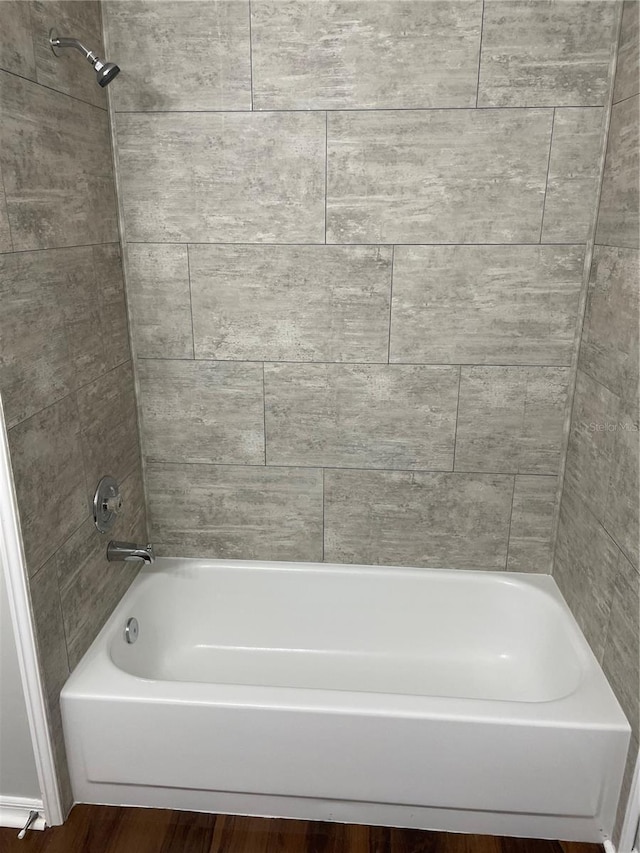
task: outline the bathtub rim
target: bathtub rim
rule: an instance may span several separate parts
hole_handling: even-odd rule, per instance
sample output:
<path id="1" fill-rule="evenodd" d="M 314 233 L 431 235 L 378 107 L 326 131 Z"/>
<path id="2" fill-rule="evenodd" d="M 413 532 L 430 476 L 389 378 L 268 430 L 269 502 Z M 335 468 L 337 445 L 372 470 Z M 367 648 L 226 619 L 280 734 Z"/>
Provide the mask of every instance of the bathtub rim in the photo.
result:
<path id="1" fill-rule="evenodd" d="M 212 704 L 230 707 L 272 709 L 285 707 L 292 710 L 381 715 L 430 719 L 452 719 L 495 724 L 601 728 L 630 732 L 630 726 L 598 662 L 552 576 L 545 574 L 463 569 L 427 568 L 293 562 L 161 557 L 141 570 L 64 685 L 61 696 L 72 698 L 93 696 L 120 701 L 145 701 L 175 704 Z M 300 572 L 340 573 L 351 572 L 418 576 L 443 575 L 460 582 L 470 576 L 485 583 L 505 583 L 541 594 L 552 601 L 567 619 L 582 669 L 582 679 L 575 690 L 560 698 L 538 701 L 364 692 L 329 689 L 160 680 L 135 675 L 119 667 L 111 657 L 111 643 L 120 634 L 132 602 L 157 575 L 174 573 L 180 567 L 193 570 L 228 569 L 274 570 Z"/>

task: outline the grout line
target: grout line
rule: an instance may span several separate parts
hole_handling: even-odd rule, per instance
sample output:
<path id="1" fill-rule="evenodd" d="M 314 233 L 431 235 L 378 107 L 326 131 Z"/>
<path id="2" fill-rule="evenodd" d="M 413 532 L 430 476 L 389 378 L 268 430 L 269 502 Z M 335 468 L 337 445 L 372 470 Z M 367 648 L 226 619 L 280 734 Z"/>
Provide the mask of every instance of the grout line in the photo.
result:
<path id="1" fill-rule="evenodd" d="M 505 571 L 509 570 L 508 569 L 508 563 L 510 544 L 511 531 L 512 525 L 515 488 L 517 475 L 515 473 L 513 476 L 513 486 L 511 500 L 511 508 L 510 512 L 508 532 L 507 537 L 507 549 L 505 559 Z"/>
<path id="2" fill-rule="evenodd" d="M 102 112 L 107 113 L 109 108 L 100 106 L 73 95 L 67 93 L 45 84 L 4 68 L 0 68 L 0 74 L 4 73 L 17 78 L 34 85 L 55 93 L 62 96 L 102 111 Z"/>
<path id="3" fill-rule="evenodd" d="M 248 0 L 249 22 L 249 47 L 250 69 L 250 111 L 254 111 L 253 75 L 253 65 L 252 42 L 252 17 L 251 0 Z"/>
<path id="4" fill-rule="evenodd" d="M 309 465 L 301 464 L 271 463 L 266 465 L 262 463 L 232 462 L 198 462 L 155 459 L 147 457 L 146 461 L 148 465 L 177 466 L 186 467 L 197 466 L 237 468 L 256 468 L 264 470 L 266 468 L 274 469 L 278 468 L 285 469 L 341 471 L 379 472 L 394 473 L 451 475 L 457 477 L 470 476 L 485 476 L 490 477 L 499 476 L 510 477 L 525 476 L 557 479 L 557 472 L 549 473 L 550 472 L 507 471 L 463 470 L 453 471 L 449 468 L 406 468 L 370 467 L 339 465 L 313 464 Z"/>
<path id="5" fill-rule="evenodd" d="M 121 115 L 126 114 L 131 115 L 150 116 L 160 114 L 242 114 L 249 115 L 253 112 L 257 114 L 279 114 L 284 113 L 307 114 L 327 112 L 332 113 L 393 113 L 412 112 L 419 113 L 463 111 L 472 112 L 507 111 L 526 110 L 534 112 L 549 111 L 554 109 L 557 105 L 551 104 L 545 105 L 523 105 L 449 106 L 427 107 L 385 107 L 363 108 L 333 108 L 329 107 L 260 109 L 255 110 L 247 109 L 217 109 L 153 110 L 115 110 L 116 114 Z M 569 104 L 561 106 L 564 109 L 604 108 L 605 104 Z"/>
<path id="6" fill-rule="evenodd" d="M 41 248 L 20 249 L 20 250 L 13 249 L 12 251 L 0 253 L 0 255 L 19 254 L 26 254 L 40 252 L 48 252 L 63 251 L 75 249 L 100 247 L 101 246 L 119 246 L 121 245 L 119 240 L 104 241 L 106 242 L 71 245 L 54 246 Z"/>
<path id="7" fill-rule="evenodd" d="M 324 244 L 327 245 L 327 215 L 328 193 L 328 112 L 325 110 L 325 182 L 324 205 Z"/>
<path id="8" fill-rule="evenodd" d="M 267 439 L 266 416 L 266 393 L 265 370 L 265 364 L 263 360 L 262 365 L 262 379 L 263 401 L 263 427 L 264 449 L 264 465 L 267 466 Z"/>
<path id="9" fill-rule="evenodd" d="M 9 232 L 9 237 L 12 249 L 8 252 L 4 252 L 0 254 L 12 254 L 15 252 L 14 247 L 14 243 L 12 227 L 6 198 L 6 188 L 4 182 L 4 178 L 1 168 L 0 170 L 0 189 L 2 190 L 4 206 Z"/>
<path id="10" fill-rule="evenodd" d="M 243 358 L 225 359 L 207 358 L 199 357 L 194 359 L 177 357 L 137 356 L 137 361 L 166 361 L 228 363 L 259 364 L 265 362 L 279 364 L 302 365 L 345 365 L 376 366 L 396 368 L 419 366 L 438 368 L 456 368 L 463 367 L 488 368 L 502 368 L 527 369 L 531 368 L 552 369 L 570 369 L 570 364 L 530 363 L 458 362 L 414 362 L 360 361 L 292 360 L 268 358 Z"/>
<path id="11" fill-rule="evenodd" d="M 612 108 L 631 99 L 639 97 L 640 92 L 637 92 L 633 94 L 621 99 L 617 101 L 613 101 L 612 104 Z"/>
<path id="12" fill-rule="evenodd" d="M 478 110 L 479 92 L 481 65 L 482 54 L 483 32 L 484 18 L 485 8 L 485 0 L 482 0 L 482 10 L 481 19 L 480 40 L 479 44 L 478 67 L 477 79 L 476 96 L 476 101 L 475 106 Z"/>
<path id="13" fill-rule="evenodd" d="M 390 364 L 391 327 L 392 319 L 393 282 L 394 278 L 395 250 L 395 245 L 392 245 L 391 266 L 389 301 L 389 319 L 388 342 L 387 364 Z"/>
<path id="14" fill-rule="evenodd" d="M 344 249 L 359 247 L 423 247 L 444 247 L 464 249 L 478 247 L 530 247 L 541 248 L 539 240 L 528 242 L 469 242 L 465 243 L 447 242 L 432 242 L 426 241 L 410 243 L 373 241 L 365 242 L 337 243 L 307 242 L 273 242 L 261 241 L 257 242 L 239 241 L 212 241 L 208 242 L 196 240 L 173 241 L 169 240 L 128 240 L 127 243 L 133 245 L 156 245 L 160 246 L 173 245 L 216 246 L 275 247 L 284 247 L 297 246 L 321 248 L 325 246 Z M 585 241 L 579 241 L 544 242 L 542 246 L 554 247 L 585 246 Z M 72 247 L 58 247 L 62 248 L 74 248 Z"/>
<path id="15" fill-rule="evenodd" d="M 600 527 L 607 537 L 619 551 L 637 573 L 640 573 L 640 568 L 635 563 L 630 553 L 628 553 L 625 547 L 619 543 L 601 519 L 599 519 L 587 503 L 583 499 L 578 492 L 571 487 L 568 488 L 573 492 L 575 498 L 580 502 L 581 507 L 593 520 L 595 526 Z"/>
<path id="16" fill-rule="evenodd" d="M 191 320 L 192 345 L 193 359 L 194 361 L 196 359 L 195 350 L 195 341 L 194 324 L 193 315 L 192 292 L 190 265 L 189 244 L 186 244 L 187 266 L 189 289 L 190 314 Z"/>
<path id="17" fill-rule="evenodd" d="M 613 390 L 598 378 L 592 375 L 584 365 L 579 365 L 577 369 L 577 374 L 581 373 L 589 378 L 590 380 L 603 389 L 611 396 L 615 398 L 622 403 L 625 402 L 622 395 Z"/>
<path id="18" fill-rule="evenodd" d="M 42 571 L 47 564 L 53 559 L 65 545 L 91 517 L 87 507 L 87 514 L 82 520 L 59 545 L 53 552 L 51 552 L 39 566 L 33 574 L 29 574 L 29 568 L 27 565 L 27 572 L 29 584 L 33 582 Z M 83 465 L 83 481 L 85 480 L 84 469 Z M 85 483 L 83 482 L 83 490 L 85 487 Z"/>
<path id="19" fill-rule="evenodd" d="M 322 560 L 324 563 L 325 557 L 325 533 L 326 529 L 325 524 L 325 470 L 323 466 L 322 471 Z"/>
<path id="20" fill-rule="evenodd" d="M 627 251 L 633 251 L 638 252 L 638 246 L 623 246 L 621 245 L 617 246 L 609 244 L 594 242 L 594 248 L 606 248 Z"/>
<path id="21" fill-rule="evenodd" d="M 453 460 L 452 467 L 452 472 L 455 472 L 455 460 L 457 441 L 458 422 L 459 414 L 460 395 L 461 387 L 461 380 L 462 366 L 460 366 L 458 376 L 458 390 L 454 436 Z"/>
<path id="22" fill-rule="evenodd" d="M 69 649 L 70 643 L 70 637 L 67 628 L 66 621 L 64 617 L 64 609 L 62 599 L 62 594 L 60 586 L 60 577 L 57 573 L 56 580 L 56 586 L 58 598 L 58 604 L 60 616 L 60 622 L 62 629 L 64 639 L 65 653 L 69 675 L 73 670 L 70 663 Z"/>
<path id="23" fill-rule="evenodd" d="M 552 118 L 547 168 L 545 186 L 543 201 L 543 206 L 541 219 L 539 243 L 542 245 L 542 239 L 545 213 L 547 196 L 549 183 L 550 165 L 552 152 L 553 136 L 556 112 L 554 107 Z"/>
<path id="24" fill-rule="evenodd" d="M 102 373 L 70 390 L 41 408 L 33 412 L 9 426 L 7 422 L 7 432 L 8 432 L 32 419 L 80 392 L 89 386 L 104 379 L 112 373 L 129 364 L 132 364 L 132 360 L 127 358 Z"/>

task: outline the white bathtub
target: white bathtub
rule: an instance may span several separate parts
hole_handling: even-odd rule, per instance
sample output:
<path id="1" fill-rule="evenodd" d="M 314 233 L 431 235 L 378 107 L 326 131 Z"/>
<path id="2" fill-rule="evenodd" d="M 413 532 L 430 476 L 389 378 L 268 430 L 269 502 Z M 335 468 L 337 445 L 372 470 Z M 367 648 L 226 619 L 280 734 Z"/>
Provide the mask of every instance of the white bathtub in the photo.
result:
<path id="1" fill-rule="evenodd" d="M 62 710 L 74 795 L 79 802 L 178 808 L 204 811 L 359 822 L 442 830 L 600 841 L 610 836 L 629 738 L 629 724 L 550 576 L 483 572 L 161 559 L 140 574 L 62 691 Z M 125 621 L 133 615 L 139 622 L 139 637 L 133 645 L 124 642 Z"/>

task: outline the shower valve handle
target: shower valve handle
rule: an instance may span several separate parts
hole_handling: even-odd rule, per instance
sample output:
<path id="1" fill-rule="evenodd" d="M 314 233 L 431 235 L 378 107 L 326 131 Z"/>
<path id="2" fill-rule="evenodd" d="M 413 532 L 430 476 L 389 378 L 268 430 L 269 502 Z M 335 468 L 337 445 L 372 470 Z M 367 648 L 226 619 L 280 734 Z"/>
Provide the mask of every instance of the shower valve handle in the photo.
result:
<path id="1" fill-rule="evenodd" d="M 104 507 L 106 511 L 112 513 L 116 515 L 121 511 L 123 503 L 122 497 L 120 493 L 107 497 L 104 502 Z"/>

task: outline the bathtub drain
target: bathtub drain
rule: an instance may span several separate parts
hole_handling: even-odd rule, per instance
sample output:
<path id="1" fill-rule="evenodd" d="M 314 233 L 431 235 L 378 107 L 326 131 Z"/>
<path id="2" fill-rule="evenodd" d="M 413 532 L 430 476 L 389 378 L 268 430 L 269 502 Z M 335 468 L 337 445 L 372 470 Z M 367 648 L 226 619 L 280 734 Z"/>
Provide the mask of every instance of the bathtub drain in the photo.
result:
<path id="1" fill-rule="evenodd" d="M 137 640 L 139 631 L 139 627 L 137 619 L 135 617 L 131 617 L 127 620 L 124 631 L 124 636 L 127 643 L 132 644 Z"/>

